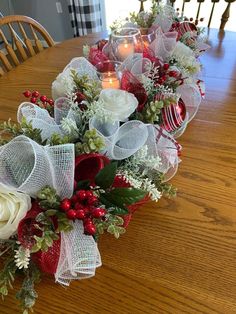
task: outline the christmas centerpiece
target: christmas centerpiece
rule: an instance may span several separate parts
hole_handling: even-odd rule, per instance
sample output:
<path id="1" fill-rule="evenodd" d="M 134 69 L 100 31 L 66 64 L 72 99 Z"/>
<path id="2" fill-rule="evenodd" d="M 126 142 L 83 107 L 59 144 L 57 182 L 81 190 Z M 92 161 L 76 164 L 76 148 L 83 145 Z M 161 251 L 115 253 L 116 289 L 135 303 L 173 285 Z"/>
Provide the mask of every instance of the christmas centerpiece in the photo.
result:
<path id="1" fill-rule="evenodd" d="M 22 287 L 17 295 L 25 314 L 32 308 L 37 297 L 34 285 L 39 281 L 41 272 L 54 275 L 56 282 L 68 286 L 72 280 L 88 278 L 94 275 L 97 267 L 101 266 L 101 258 L 97 243 L 103 233 L 107 232 L 117 238 L 124 233 L 135 211 L 147 201 L 158 201 L 163 194 L 170 196 L 175 195 L 175 189 L 167 182 L 177 171 L 181 147 L 174 138 L 180 135 L 196 112 L 204 93 L 203 83 L 197 77 L 201 67 L 197 57 L 205 48 L 198 35 L 198 30 L 189 24 L 179 21 L 172 8 L 158 5 L 154 1 L 151 11 L 131 15 L 128 24 L 114 30 L 109 41 L 102 40 L 92 47 L 84 47 L 85 57 L 74 58 L 57 77 L 52 85 L 52 99 L 35 91 L 24 91 L 25 101 L 19 105 L 16 124 L 8 121 L 1 124 L 0 159 L 0 254 L 4 262 L 3 268 L 0 274 L 0 293 L 6 297 L 17 273 L 23 274 Z"/>

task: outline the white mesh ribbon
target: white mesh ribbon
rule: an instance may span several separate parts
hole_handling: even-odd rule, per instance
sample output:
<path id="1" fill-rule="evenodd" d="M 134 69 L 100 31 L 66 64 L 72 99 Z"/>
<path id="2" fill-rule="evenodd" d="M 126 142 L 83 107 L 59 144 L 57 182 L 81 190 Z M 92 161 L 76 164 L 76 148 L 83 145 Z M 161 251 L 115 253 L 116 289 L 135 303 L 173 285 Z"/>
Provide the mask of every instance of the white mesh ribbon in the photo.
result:
<path id="1" fill-rule="evenodd" d="M 98 134 L 102 137 L 105 142 L 105 152 L 107 156 L 111 159 L 117 160 L 121 160 L 129 157 L 139 150 L 145 143 L 148 137 L 148 131 L 146 125 L 140 121 L 133 120 L 125 123 L 121 126 L 119 122 L 109 123 L 110 122 L 105 123 L 95 117 L 90 120 L 90 129 L 96 129 Z"/>
<path id="2" fill-rule="evenodd" d="M 161 11 L 157 16 L 153 24 L 155 25 L 156 24 L 160 26 L 163 32 L 168 32 L 170 29 L 173 22 L 173 17 L 175 13 L 175 11 L 173 7 L 167 5 L 163 7 Z"/>
<path id="3" fill-rule="evenodd" d="M 135 120 L 127 122 L 120 126 L 119 122 L 111 123 L 105 123 L 94 117 L 90 121 L 90 129 L 95 128 L 100 136 L 102 137 L 105 143 L 105 150 L 102 152 L 110 158 L 116 160 L 121 160 L 131 156 L 145 145 L 148 147 L 148 155 L 152 156 L 161 158 L 160 168 L 157 170 L 165 174 L 168 180 L 176 173 L 179 162 L 177 144 L 175 140 L 165 131 L 161 127 L 143 123 Z"/>
<path id="4" fill-rule="evenodd" d="M 165 174 L 165 181 L 169 180 L 176 174 L 178 167 L 179 162 L 178 153 L 178 145 L 171 135 L 158 125 L 148 125 L 149 136 L 145 144 L 148 148 L 148 155 L 154 156 L 158 156 L 161 161 L 158 171 Z"/>
<path id="5" fill-rule="evenodd" d="M 201 102 L 202 97 L 200 91 L 200 90 L 197 84 L 191 83 L 193 84 L 183 84 L 179 86 L 176 90 L 177 93 L 181 95 L 181 99 L 182 99 L 186 107 L 186 110 L 188 114 L 188 122 L 189 122 L 193 119 L 197 112 L 199 108 L 199 106 Z"/>
<path id="6" fill-rule="evenodd" d="M 86 58 L 82 57 L 75 57 L 77 58 L 73 58 L 63 71 L 63 72 L 68 70 L 68 69 L 72 70 L 72 69 L 76 71 L 79 76 L 81 76 L 85 75 L 94 80 L 98 80 L 97 72 L 96 69 Z"/>
<path id="7" fill-rule="evenodd" d="M 176 45 L 176 42 L 178 34 L 177 32 L 173 32 L 163 33 L 161 29 L 162 28 L 158 28 L 156 32 L 156 38 L 150 45 L 150 47 L 154 53 L 156 57 L 164 61 L 167 60 L 172 53 Z"/>
<path id="8" fill-rule="evenodd" d="M 71 280 L 88 278 L 94 276 L 97 267 L 101 266 L 101 259 L 97 244 L 94 240 L 92 236 L 85 235 L 83 225 L 81 221 L 76 221 L 73 223 L 73 230 L 69 232 L 61 232 L 61 247 L 59 260 L 55 276 L 56 281 L 64 285 L 69 285 Z"/>
<path id="9" fill-rule="evenodd" d="M 82 57 L 76 57 L 78 58 L 73 58 L 71 61 L 57 77 L 55 81 L 53 81 L 52 86 L 52 96 L 54 100 L 55 100 L 60 97 L 64 97 L 73 92 L 75 85 L 72 78 L 71 74 L 71 70 L 75 70 L 79 77 L 85 75 L 89 77 L 90 79 L 94 80 L 98 80 L 96 69 L 86 58 Z"/>
<path id="10" fill-rule="evenodd" d="M 74 178 L 74 145 L 72 144 L 61 145 L 50 147 L 41 146 L 34 141 L 25 136 L 22 135 L 15 138 L 0 148 L 0 181 L 5 185 L 27 194 L 35 198 L 40 189 L 48 185 L 55 188 L 58 194 L 62 198 L 71 196 L 73 192 Z"/>
<path id="11" fill-rule="evenodd" d="M 41 135 L 43 140 L 51 138 L 52 134 L 55 133 L 62 135 L 63 134 L 61 130 L 59 125 L 57 125 L 54 119 L 49 115 L 48 111 L 37 106 L 29 102 L 24 102 L 18 107 L 17 118 L 18 122 L 21 123 L 23 117 L 26 118 L 27 122 L 31 122 L 34 129 L 35 128 L 40 129 L 42 130 Z"/>
<path id="12" fill-rule="evenodd" d="M 152 63 L 149 59 L 145 58 L 143 58 L 143 54 L 141 53 L 134 53 L 126 58 L 122 63 L 119 68 L 121 72 L 122 71 L 127 70 L 131 72 L 138 80 L 142 82 L 142 80 L 143 76 L 147 76 L 149 74 L 152 64 Z"/>

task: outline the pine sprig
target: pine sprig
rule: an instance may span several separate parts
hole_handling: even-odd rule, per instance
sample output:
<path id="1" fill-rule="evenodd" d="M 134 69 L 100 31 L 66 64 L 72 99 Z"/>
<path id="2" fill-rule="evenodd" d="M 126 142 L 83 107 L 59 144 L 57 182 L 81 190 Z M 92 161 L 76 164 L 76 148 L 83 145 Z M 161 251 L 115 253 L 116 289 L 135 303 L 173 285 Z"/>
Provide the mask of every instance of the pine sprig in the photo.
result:
<path id="1" fill-rule="evenodd" d="M 13 287 L 12 285 L 14 281 L 14 277 L 17 269 L 17 267 L 14 260 L 14 256 L 10 256 L 6 261 L 4 267 L 0 273 L 0 294 L 2 295 L 2 299 L 3 298 L 8 295 L 9 288 L 13 289 Z M 13 253 L 15 252 L 13 251 L 12 251 Z"/>
<path id="2" fill-rule="evenodd" d="M 41 134 L 42 130 L 35 128 L 33 128 L 32 123 L 33 122 L 27 122 L 26 118 L 24 116 L 20 124 L 11 122 L 11 119 L 0 124 L 0 131 L 1 129 L 6 136 L 7 133 L 8 137 L 1 140 L 5 141 L 5 143 L 10 141 L 11 139 L 16 137 L 20 135 L 24 135 L 29 138 L 35 141 L 39 144 L 41 145 L 45 145 L 45 141 L 42 140 Z"/>
<path id="3" fill-rule="evenodd" d="M 21 289 L 16 293 L 16 297 L 20 302 L 21 307 L 23 311 L 23 314 L 28 314 L 30 309 L 31 313 L 34 310 L 32 309 L 35 304 L 36 300 L 38 297 L 38 295 L 34 287 L 36 282 L 37 284 L 40 280 L 40 272 L 36 266 L 32 263 L 31 262 L 30 269 L 26 271 L 25 272 L 25 276 L 26 275 L 23 281 Z"/>
<path id="4" fill-rule="evenodd" d="M 85 96 L 87 101 L 90 102 L 97 100 L 101 90 L 101 86 L 99 81 L 95 80 L 93 80 L 86 75 L 80 76 L 78 74 L 75 70 L 71 70 L 71 75 L 74 82 L 76 86 L 76 88 L 75 92 L 79 91 Z"/>

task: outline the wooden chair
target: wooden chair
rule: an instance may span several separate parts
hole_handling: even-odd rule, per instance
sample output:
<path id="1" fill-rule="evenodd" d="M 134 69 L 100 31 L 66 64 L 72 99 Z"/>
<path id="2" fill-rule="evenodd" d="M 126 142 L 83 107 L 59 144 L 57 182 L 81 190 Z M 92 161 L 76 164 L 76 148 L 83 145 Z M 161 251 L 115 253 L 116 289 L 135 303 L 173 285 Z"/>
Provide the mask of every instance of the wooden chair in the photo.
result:
<path id="1" fill-rule="evenodd" d="M 45 44 L 49 47 L 54 46 L 54 42 L 52 38 L 42 25 L 30 17 L 17 15 L 13 15 L 0 18 L 0 39 L 3 43 L 3 49 L 0 50 L 0 76 L 9 71 L 14 67 L 18 65 L 26 60 L 31 57 L 45 49 L 44 48 Z"/>

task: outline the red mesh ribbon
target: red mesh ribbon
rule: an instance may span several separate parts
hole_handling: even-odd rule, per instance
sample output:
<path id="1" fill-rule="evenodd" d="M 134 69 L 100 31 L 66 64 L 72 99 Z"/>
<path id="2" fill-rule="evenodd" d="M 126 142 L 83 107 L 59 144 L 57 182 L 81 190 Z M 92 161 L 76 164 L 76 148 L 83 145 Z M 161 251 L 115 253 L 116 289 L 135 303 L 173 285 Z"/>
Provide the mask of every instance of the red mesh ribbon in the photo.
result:
<path id="1" fill-rule="evenodd" d="M 26 216 L 20 221 L 18 228 L 18 240 L 21 244 L 22 246 L 26 248 L 31 249 L 35 243 L 34 235 L 41 237 L 42 236 L 42 232 L 34 226 L 38 224 L 35 219 L 40 212 L 42 212 L 42 210 L 38 204 L 37 202 L 33 202 L 31 208 L 28 212 Z"/>
<path id="2" fill-rule="evenodd" d="M 54 241 L 52 246 L 48 248 L 47 252 L 44 252 L 40 251 L 36 253 L 32 254 L 32 258 L 35 263 L 37 264 L 41 271 L 50 274 L 55 274 L 57 269 L 57 266 L 59 261 L 60 253 L 60 249 L 61 239 L 59 238 L 58 240 Z"/>
<path id="3" fill-rule="evenodd" d="M 150 200 L 149 196 L 147 194 L 143 199 L 127 207 L 130 213 L 122 217 L 124 221 L 123 227 L 127 228 L 126 227 L 128 226 L 134 212 L 148 201 Z M 130 183 L 126 182 L 123 177 L 117 176 L 116 176 L 114 181 L 113 186 L 117 188 L 124 187 L 131 187 Z"/>
<path id="4" fill-rule="evenodd" d="M 31 249 L 35 243 L 34 235 L 41 237 L 43 232 L 35 227 L 36 223 L 38 226 L 39 224 L 36 220 L 37 215 L 42 212 L 42 207 L 41 209 L 37 202 L 32 203 L 32 208 L 28 212 L 26 216 L 21 221 L 18 227 L 18 240 L 23 247 Z M 53 242 L 53 246 L 49 248 L 47 252 L 40 251 L 31 255 L 32 259 L 38 266 L 42 271 L 53 275 L 56 271 L 59 259 L 60 253 L 60 239 Z"/>
<path id="5" fill-rule="evenodd" d="M 92 47 L 91 46 L 88 58 L 89 62 L 95 66 L 97 64 L 101 62 L 107 61 L 109 60 L 107 56 L 100 50 L 98 48 Z"/>
<path id="6" fill-rule="evenodd" d="M 156 67 L 159 66 L 161 66 L 161 64 L 160 60 L 156 57 L 155 56 L 153 50 L 148 47 L 144 47 L 143 52 L 143 58 L 147 58 L 148 59 L 153 63 L 154 63 Z"/>
<path id="7" fill-rule="evenodd" d="M 147 101 L 147 97 L 148 98 L 145 90 L 142 84 L 136 78 L 131 72 L 126 70 L 125 72 L 124 70 L 121 80 L 121 89 L 129 92 L 133 94 L 137 99 L 139 104 L 138 105 L 137 111 L 142 111 Z"/>

